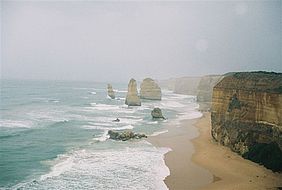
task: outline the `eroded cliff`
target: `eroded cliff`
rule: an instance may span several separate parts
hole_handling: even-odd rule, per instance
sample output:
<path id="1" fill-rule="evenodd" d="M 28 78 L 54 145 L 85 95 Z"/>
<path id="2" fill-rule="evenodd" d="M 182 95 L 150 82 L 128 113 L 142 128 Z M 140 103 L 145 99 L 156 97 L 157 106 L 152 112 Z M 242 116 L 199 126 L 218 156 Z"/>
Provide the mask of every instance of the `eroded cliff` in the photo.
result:
<path id="1" fill-rule="evenodd" d="M 212 99 L 212 97 L 213 87 L 224 77 L 220 75 L 209 75 L 201 77 L 201 79 L 197 88 L 197 102 L 198 102 L 200 107 L 199 110 L 203 110 L 206 111 L 210 110 Z"/>
<path id="2" fill-rule="evenodd" d="M 256 72 L 243 72 L 241 73 L 231 73 L 226 75 L 213 89 L 211 113 L 212 127 L 212 135 L 215 140 L 224 145 L 229 147 L 234 151 L 249 159 L 262 164 L 274 171 L 282 171 L 282 73 Z"/>
<path id="3" fill-rule="evenodd" d="M 180 94 L 193 95 L 197 95 L 198 87 L 201 77 L 182 77 L 180 78 L 173 78 L 166 80 L 160 81 L 160 84 L 162 88 L 167 88 L 165 89 L 171 90 L 175 93 Z"/>

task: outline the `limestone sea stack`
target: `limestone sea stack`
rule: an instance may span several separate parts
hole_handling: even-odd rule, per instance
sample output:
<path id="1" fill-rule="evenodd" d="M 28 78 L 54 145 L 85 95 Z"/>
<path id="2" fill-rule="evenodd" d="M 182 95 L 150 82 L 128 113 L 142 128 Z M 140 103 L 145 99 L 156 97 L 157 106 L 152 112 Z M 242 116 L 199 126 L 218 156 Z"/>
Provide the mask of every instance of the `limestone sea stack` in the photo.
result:
<path id="1" fill-rule="evenodd" d="M 128 90 L 125 102 L 126 105 L 131 106 L 141 106 L 141 102 L 139 97 L 138 94 L 137 89 L 137 85 L 136 80 L 132 78 L 129 83 L 128 86 Z"/>
<path id="2" fill-rule="evenodd" d="M 115 93 L 114 92 L 111 84 L 108 84 L 107 88 L 108 94 L 109 97 L 113 99 L 115 99 Z"/>
<path id="3" fill-rule="evenodd" d="M 264 72 L 241 72 L 227 74 L 213 89 L 211 113 L 212 130 L 211 131 L 213 138 L 221 144 L 227 146 L 244 157 L 264 165 L 266 167 L 275 171 L 282 171 L 282 73 Z"/>
<path id="4" fill-rule="evenodd" d="M 161 89 L 157 83 L 152 79 L 150 78 L 145 78 L 141 84 L 140 91 L 140 97 L 141 99 L 156 100 L 161 100 Z"/>

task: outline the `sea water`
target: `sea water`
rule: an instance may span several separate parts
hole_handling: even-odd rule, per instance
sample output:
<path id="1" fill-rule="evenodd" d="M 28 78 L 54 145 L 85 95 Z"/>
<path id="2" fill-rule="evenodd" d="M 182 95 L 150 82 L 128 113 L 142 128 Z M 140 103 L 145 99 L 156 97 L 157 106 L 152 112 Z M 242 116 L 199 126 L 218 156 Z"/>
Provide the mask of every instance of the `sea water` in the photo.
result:
<path id="1" fill-rule="evenodd" d="M 170 148 L 156 148 L 145 140 L 132 140 L 124 142 L 110 140 L 107 134 L 108 130 L 124 130 L 129 129 L 135 132 L 154 136 L 166 132 L 165 126 L 177 127 L 182 119 L 190 119 L 200 117 L 201 113 L 196 110 L 198 106 L 194 96 L 180 95 L 164 90 L 162 92 L 162 101 L 156 101 L 143 100 L 141 107 L 129 107 L 124 104 L 128 84 L 112 84 L 116 94 L 116 99 L 111 99 L 107 96 L 106 83 L 83 82 L 33 81 L 1 80 L 0 153 L 0 189 L 98 189 L 128 190 L 135 189 L 162 190 L 167 188 L 163 181 L 165 177 L 169 175 L 169 171 L 164 161 L 164 154 L 168 152 Z M 154 107 L 160 107 L 167 120 L 152 120 L 150 113 Z M 120 122 L 113 122 L 115 118 L 120 118 Z"/>

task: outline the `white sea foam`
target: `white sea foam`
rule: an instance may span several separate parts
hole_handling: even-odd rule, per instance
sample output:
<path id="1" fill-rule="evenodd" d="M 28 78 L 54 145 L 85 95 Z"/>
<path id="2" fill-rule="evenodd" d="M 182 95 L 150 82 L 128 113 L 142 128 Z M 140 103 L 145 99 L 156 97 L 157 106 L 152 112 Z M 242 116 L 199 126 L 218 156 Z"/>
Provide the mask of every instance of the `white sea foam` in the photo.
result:
<path id="1" fill-rule="evenodd" d="M 152 124 L 158 124 L 158 121 L 153 121 L 149 122 L 147 122 L 145 123 Z"/>
<path id="2" fill-rule="evenodd" d="M 61 101 L 58 99 L 48 99 L 48 103 L 49 102 L 57 103 Z"/>
<path id="3" fill-rule="evenodd" d="M 98 94 L 97 93 L 93 91 L 91 92 L 89 93 L 93 95 L 94 95 Z"/>
<path id="4" fill-rule="evenodd" d="M 108 131 L 109 130 L 105 130 L 103 134 L 101 136 L 93 138 L 94 141 L 102 142 L 107 140 L 109 138 Z"/>
<path id="5" fill-rule="evenodd" d="M 185 113 L 178 115 L 178 119 L 181 120 L 194 119 L 202 117 L 202 113 L 198 111 L 195 111 L 191 112 Z"/>
<path id="6" fill-rule="evenodd" d="M 112 110 L 116 110 L 120 109 L 118 105 L 101 104 L 96 104 L 98 103 L 94 104 L 91 104 L 92 107 L 86 107 L 86 108 L 94 110 L 105 111 Z"/>
<path id="7" fill-rule="evenodd" d="M 69 170 L 74 166 L 73 157 L 70 157 L 66 155 L 59 155 L 57 159 L 53 162 L 57 163 L 52 167 L 50 172 L 46 174 L 41 176 L 40 179 L 41 180 L 46 180 L 48 178 L 56 177 Z M 81 150 L 81 152 L 85 151 L 86 150 Z"/>
<path id="8" fill-rule="evenodd" d="M 80 126 L 85 129 L 89 129 L 104 130 L 106 131 L 111 130 L 121 130 L 132 129 L 135 127 L 132 125 L 128 125 L 117 127 L 119 126 L 115 127 L 108 127 L 100 125 L 82 125 L 84 126 Z"/>
<path id="9" fill-rule="evenodd" d="M 168 101 L 164 103 L 161 103 L 161 106 L 164 108 L 172 108 L 173 109 L 178 108 L 182 108 L 186 106 L 186 105 L 176 101 Z"/>
<path id="10" fill-rule="evenodd" d="M 83 150 L 75 151 L 59 157 L 54 161 L 54 165 L 49 173 L 42 175 L 40 179 L 35 183 L 25 184 L 22 189 L 64 189 L 93 189 L 126 190 L 142 190 L 146 189 L 151 190 L 168 190 L 163 180 L 170 174 L 169 170 L 164 161 L 164 154 L 171 150 L 170 149 L 164 148 L 155 148 L 145 144 L 144 147 L 128 148 L 116 150 L 105 150 L 99 151 Z"/>
<path id="11" fill-rule="evenodd" d="M 114 92 L 127 93 L 127 90 L 119 90 L 115 89 Z"/>
<path id="12" fill-rule="evenodd" d="M 169 130 L 165 130 L 161 131 L 155 132 L 151 135 L 149 136 L 157 136 L 161 134 L 167 133 L 168 131 Z"/>
<path id="13" fill-rule="evenodd" d="M 4 120 L 0 120 L 0 127 L 11 128 L 32 128 L 34 125 L 35 124 L 31 121 L 26 121 L 16 120 L 2 119 Z"/>
<path id="14" fill-rule="evenodd" d="M 97 103 L 93 102 L 94 103 L 90 103 L 91 106 L 96 106 Z"/>
<path id="15" fill-rule="evenodd" d="M 57 122 L 61 122 L 68 121 L 69 119 L 68 115 L 66 115 L 65 111 L 61 110 L 49 109 L 43 109 L 39 110 L 32 110 L 26 113 L 27 116 L 33 120 L 38 121 L 46 121 Z"/>

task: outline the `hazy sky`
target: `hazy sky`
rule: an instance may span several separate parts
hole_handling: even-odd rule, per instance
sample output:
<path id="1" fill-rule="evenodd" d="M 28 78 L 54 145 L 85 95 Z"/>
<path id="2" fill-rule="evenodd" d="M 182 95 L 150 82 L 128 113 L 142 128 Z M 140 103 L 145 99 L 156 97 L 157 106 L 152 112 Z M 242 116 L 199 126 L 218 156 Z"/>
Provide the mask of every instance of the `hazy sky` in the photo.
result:
<path id="1" fill-rule="evenodd" d="M 60 1 L 1 1 L 1 56 L 2 70 L 1 74 L 3 78 L 14 78 L 65 80 L 128 81 L 131 76 L 139 80 L 148 76 L 158 79 L 183 76 L 196 76 L 210 74 L 219 74 L 231 71 L 262 70 L 282 72 L 282 28 L 281 30 L 282 20 L 281 0 L 276 1 L 220 1 L 198 2 L 194 1 L 178 2 L 152 2 L 148 1 L 130 2 Z"/>

